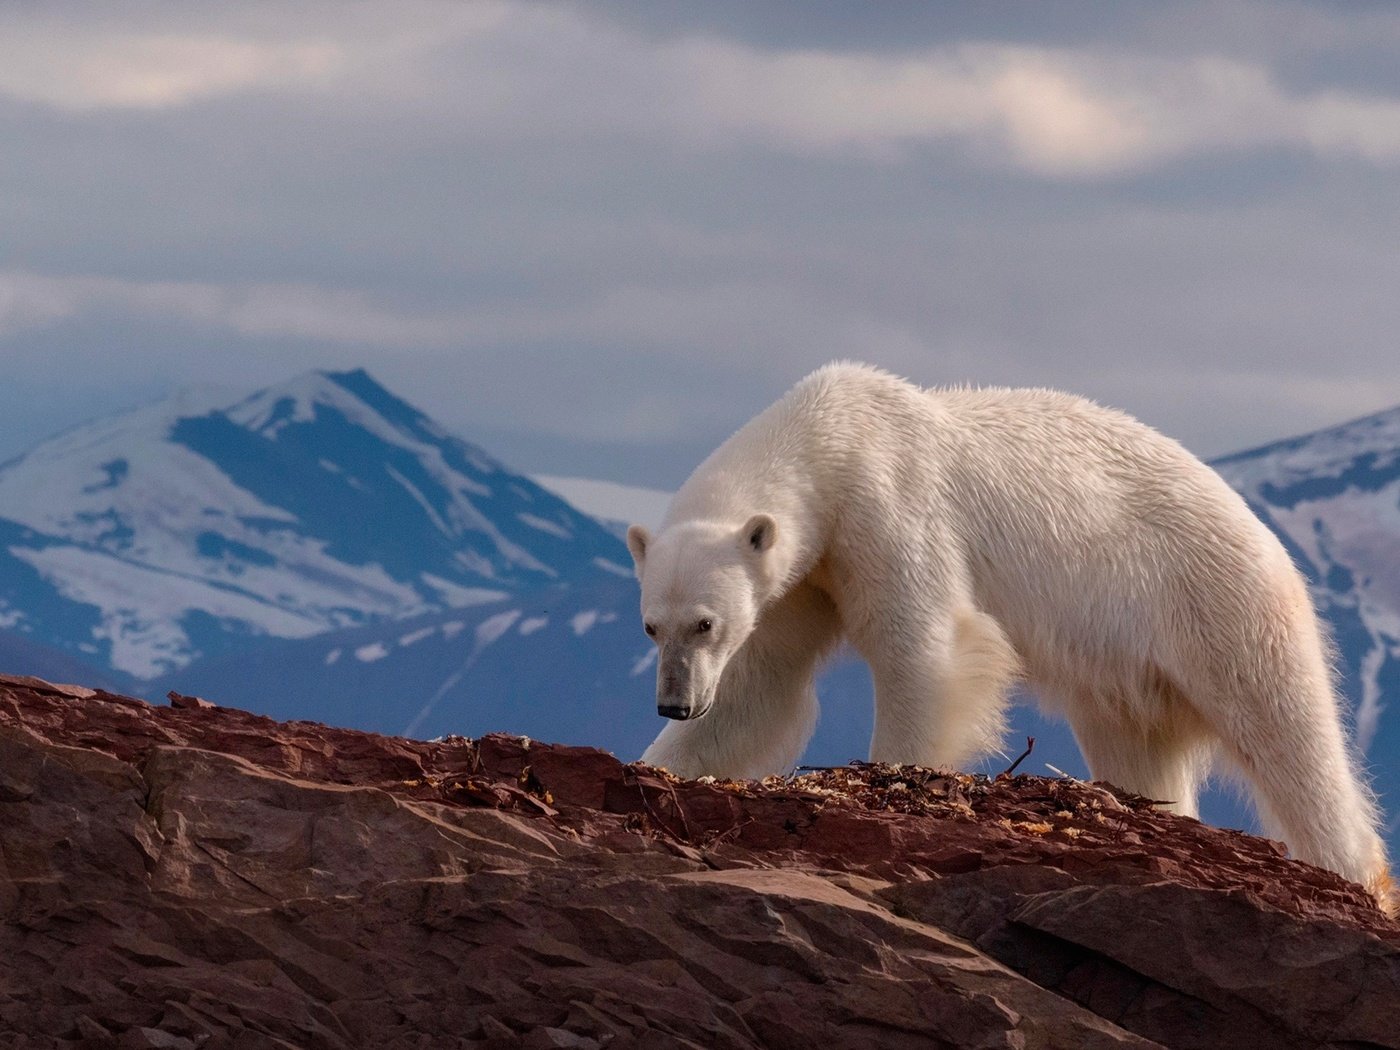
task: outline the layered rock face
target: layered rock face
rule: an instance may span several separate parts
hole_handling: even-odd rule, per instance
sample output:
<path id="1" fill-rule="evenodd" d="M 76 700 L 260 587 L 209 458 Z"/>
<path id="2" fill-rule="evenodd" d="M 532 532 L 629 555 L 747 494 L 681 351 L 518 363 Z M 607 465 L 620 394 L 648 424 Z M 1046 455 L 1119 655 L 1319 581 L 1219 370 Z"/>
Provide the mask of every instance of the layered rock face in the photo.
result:
<path id="1" fill-rule="evenodd" d="M 1400 1047 L 1400 928 L 1384 920 L 1358 886 L 1284 857 L 1275 844 L 1152 811 L 1146 802 L 1083 783 L 1020 776 L 995 781 L 908 768 L 854 766 L 758 784 L 688 782 L 593 751 L 504 737 L 424 743 L 262 718 L 178 696 L 170 708 L 30 679 L 0 678 L 0 1044 L 15 1047 L 246 1048 L 633 1047 L 761 1048 L 1020 1047 Z"/>

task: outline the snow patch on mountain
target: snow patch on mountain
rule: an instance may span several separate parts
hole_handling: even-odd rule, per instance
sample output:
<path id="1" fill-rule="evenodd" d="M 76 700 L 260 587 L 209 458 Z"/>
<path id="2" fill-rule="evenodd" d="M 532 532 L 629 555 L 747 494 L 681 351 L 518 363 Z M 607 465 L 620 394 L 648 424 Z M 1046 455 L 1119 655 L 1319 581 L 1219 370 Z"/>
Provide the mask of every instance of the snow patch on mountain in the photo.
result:
<path id="1" fill-rule="evenodd" d="M 464 608 L 496 601 L 506 597 L 509 592 L 485 588 L 461 586 L 431 573 L 421 573 L 419 578 L 437 592 L 444 605 L 455 608 Z"/>
<path id="2" fill-rule="evenodd" d="M 475 633 L 476 648 L 481 649 L 495 642 L 508 632 L 521 615 L 520 610 L 509 610 L 489 617 L 478 626 Z"/>
<path id="3" fill-rule="evenodd" d="M 595 609 L 588 609 L 575 614 L 570 620 L 570 625 L 575 635 L 581 637 L 586 634 L 599 623 L 611 623 L 617 619 L 617 614 L 612 612 L 605 612 Z"/>
<path id="4" fill-rule="evenodd" d="M 389 647 L 382 643 L 376 642 L 356 649 L 354 654 L 356 659 L 363 663 L 370 663 L 385 658 L 389 653 Z"/>
<path id="5" fill-rule="evenodd" d="M 657 657 L 657 650 L 654 648 L 648 650 L 635 660 L 631 668 L 630 673 L 630 677 L 637 677 L 649 671 L 655 664 Z"/>
<path id="6" fill-rule="evenodd" d="M 207 511 L 230 520 L 249 519 L 291 523 L 295 517 L 233 484 L 215 464 L 168 440 L 171 429 L 189 402 L 178 397 L 171 402 L 147 406 L 121 416 L 104 418 L 46 441 L 0 471 L 0 503 L 5 517 L 37 530 L 157 563 L 182 554 L 181 545 L 168 540 L 170 533 L 185 533 L 204 526 Z"/>
<path id="7" fill-rule="evenodd" d="M 228 622 L 236 622 L 252 633 L 288 638 L 308 637 L 324 630 L 324 624 L 243 593 L 219 587 L 209 581 L 139 565 L 96 551 L 73 546 L 54 546 L 37 549 L 10 547 L 9 552 L 54 582 L 60 594 L 74 601 L 101 609 L 100 624 L 93 636 L 109 643 L 108 665 L 139 678 L 153 677 L 189 659 L 191 643 L 183 622 L 192 612 Z"/>
<path id="8" fill-rule="evenodd" d="M 572 539 L 572 533 L 564 526 L 559 524 L 526 512 L 519 512 L 516 516 L 518 520 L 531 527 L 550 534 L 562 539 Z"/>
<path id="9" fill-rule="evenodd" d="M 593 564 L 606 572 L 625 578 L 633 578 L 635 569 L 609 560 L 601 557 L 593 558 Z"/>
<path id="10" fill-rule="evenodd" d="M 437 632 L 434 627 L 426 627 L 405 634 L 399 637 L 397 645 L 401 648 L 411 646 L 427 638 Z"/>
<path id="11" fill-rule="evenodd" d="M 1355 718 L 1357 746 L 1363 754 L 1369 751 L 1379 728 L 1381 717 L 1387 706 L 1382 699 L 1383 694 L 1379 678 L 1381 669 L 1388 656 L 1400 655 L 1400 647 L 1386 645 L 1383 641 L 1365 654 L 1361 662 L 1361 690 Z"/>

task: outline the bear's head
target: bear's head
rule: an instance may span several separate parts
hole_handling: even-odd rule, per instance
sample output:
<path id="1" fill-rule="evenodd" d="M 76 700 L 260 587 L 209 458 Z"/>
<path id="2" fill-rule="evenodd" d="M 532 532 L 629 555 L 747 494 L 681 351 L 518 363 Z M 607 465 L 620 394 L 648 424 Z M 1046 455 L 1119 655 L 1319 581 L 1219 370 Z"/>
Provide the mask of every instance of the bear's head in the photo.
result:
<path id="1" fill-rule="evenodd" d="M 750 636 L 780 577 L 777 564 L 778 525 L 770 515 L 756 514 L 741 527 L 715 521 L 688 521 L 665 528 L 654 537 L 642 526 L 632 525 L 626 537 L 641 585 L 643 627 L 658 647 L 657 704 L 660 715 L 682 720 L 702 717 L 711 708 L 724 667 Z"/>

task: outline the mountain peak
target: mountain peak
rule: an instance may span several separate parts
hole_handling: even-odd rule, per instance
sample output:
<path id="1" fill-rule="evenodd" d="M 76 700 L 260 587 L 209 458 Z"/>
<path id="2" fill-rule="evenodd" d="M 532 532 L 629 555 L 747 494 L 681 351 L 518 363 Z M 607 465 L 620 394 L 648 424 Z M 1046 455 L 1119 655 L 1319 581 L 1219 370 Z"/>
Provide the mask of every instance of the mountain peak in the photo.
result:
<path id="1" fill-rule="evenodd" d="M 446 432 L 363 370 L 308 372 L 231 403 L 185 393 L 69 431 L 0 470 L 0 539 L 12 528 L 29 530 L 29 539 L 0 549 L 0 585 L 7 574 L 28 577 L 69 624 L 41 641 L 147 678 L 252 634 L 289 638 L 499 598 L 523 587 L 598 579 L 625 572 L 626 552 L 612 532 L 477 448 Z M 9 617 L 2 588 L 0 616 Z"/>
<path id="2" fill-rule="evenodd" d="M 1361 457 L 1375 457 L 1400 463 L 1400 405 L 1390 408 L 1317 431 L 1288 438 L 1218 458 L 1211 463 L 1237 487 L 1248 486 L 1264 478 L 1279 482 L 1281 474 L 1316 476 L 1347 471 Z"/>
<path id="3" fill-rule="evenodd" d="M 318 370 L 320 374 L 338 382 L 349 380 L 368 382 L 382 390 L 386 389 L 375 380 L 366 368 L 361 366 L 350 369 L 342 370 Z"/>

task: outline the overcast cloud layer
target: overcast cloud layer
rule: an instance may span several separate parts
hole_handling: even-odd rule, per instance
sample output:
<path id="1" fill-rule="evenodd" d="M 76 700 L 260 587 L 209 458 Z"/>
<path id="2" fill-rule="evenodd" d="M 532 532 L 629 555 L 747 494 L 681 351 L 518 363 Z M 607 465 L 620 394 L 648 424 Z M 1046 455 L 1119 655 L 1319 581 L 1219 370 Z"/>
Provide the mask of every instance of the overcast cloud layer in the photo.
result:
<path id="1" fill-rule="evenodd" d="M 873 361 L 920 381 L 1051 385 L 1083 392 L 1139 415 L 1211 456 L 1400 403 L 1400 9 L 1391 4 L 879 4 L 418 2 L 338 3 L 220 5 L 44 3 L 0 6 L 0 459 L 61 426 L 195 382 L 245 390 L 315 367 L 365 367 L 417 404 L 524 469 L 671 486 L 726 433 L 810 369 L 837 356 Z"/>

